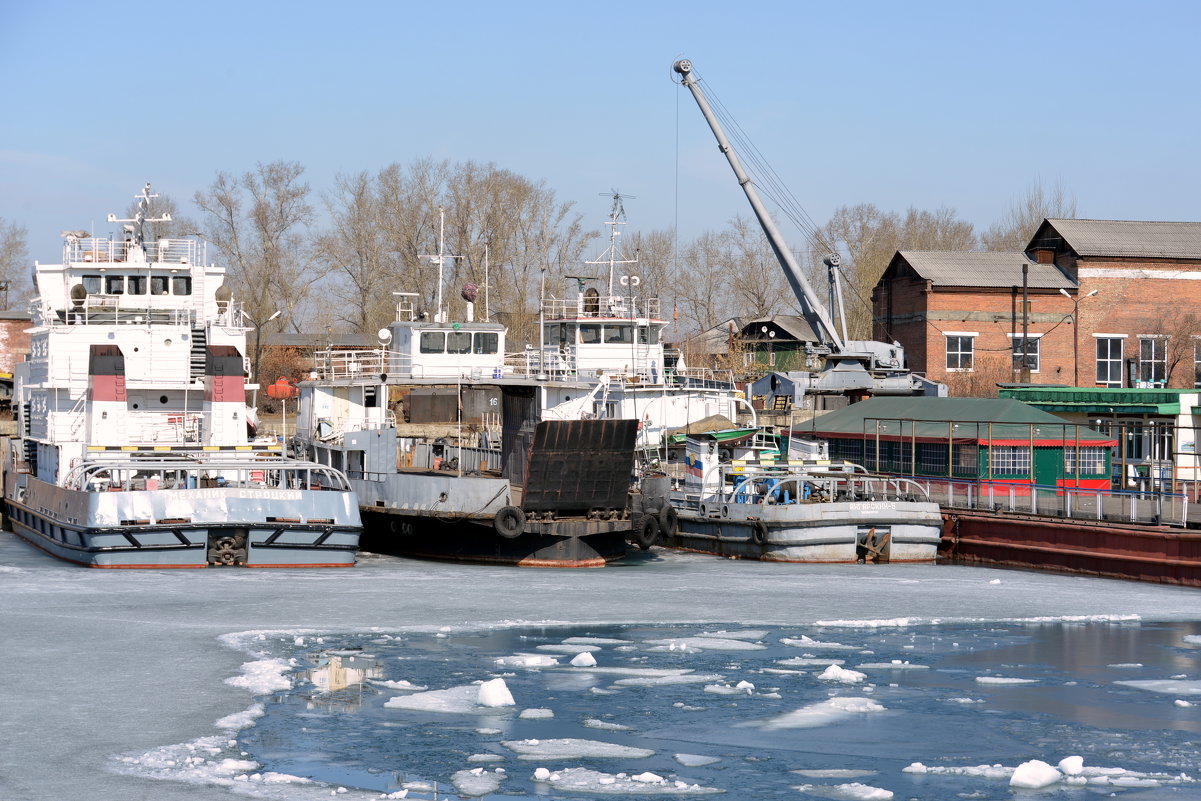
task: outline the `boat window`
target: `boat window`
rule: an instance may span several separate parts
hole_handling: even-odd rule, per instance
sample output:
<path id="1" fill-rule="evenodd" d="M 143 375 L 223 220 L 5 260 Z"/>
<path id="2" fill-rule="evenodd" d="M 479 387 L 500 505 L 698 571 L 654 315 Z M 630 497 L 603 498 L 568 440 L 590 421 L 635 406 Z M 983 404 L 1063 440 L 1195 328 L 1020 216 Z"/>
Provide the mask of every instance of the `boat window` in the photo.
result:
<path id="1" fill-rule="evenodd" d="M 447 352 L 454 354 L 463 354 L 471 352 L 471 348 L 472 336 L 470 332 L 451 332 L 447 334 Z"/>
<path id="2" fill-rule="evenodd" d="M 84 275 L 82 278 L 82 285 L 88 294 L 100 294 L 101 290 L 101 275 Z"/>
<path id="3" fill-rule="evenodd" d="M 445 333 L 434 331 L 432 332 L 422 332 L 420 342 L 420 352 L 426 354 L 443 353 L 445 350 Z"/>
<path id="4" fill-rule="evenodd" d="M 601 340 L 600 334 L 601 330 L 601 326 L 596 324 L 581 324 L 579 328 L 580 334 L 580 342 L 583 344 L 599 344 Z"/>
<path id="5" fill-rule="evenodd" d="M 105 294 L 124 294 L 124 276 L 120 275 L 107 275 L 105 278 Z"/>
<path id="6" fill-rule="evenodd" d="M 650 344 L 654 345 L 659 343 L 659 328 L 655 326 L 639 326 L 638 330 L 639 344 Z"/>
<path id="7" fill-rule="evenodd" d="M 633 330 L 631 325 L 625 324 L 616 325 L 612 324 L 608 324 L 604 326 L 604 343 L 632 344 L 633 340 Z"/>
<path id="8" fill-rule="evenodd" d="M 146 294 L 146 276 L 127 276 L 126 283 L 126 290 L 128 294 L 135 295 L 142 295 Z"/>
<path id="9" fill-rule="evenodd" d="M 172 290 L 172 294 L 177 295 L 191 295 L 191 276 L 173 276 L 171 280 Z"/>
<path id="10" fill-rule="evenodd" d="M 165 276 L 152 276 L 150 280 L 150 295 L 168 295 L 168 278 Z"/>
<path id="11" fill-rule="evenodd" d="M 478 332 L 474 334 L 474 353 L 479 354 L 496 354 L 498 351 L 498 334 L 490 332 Z"/>

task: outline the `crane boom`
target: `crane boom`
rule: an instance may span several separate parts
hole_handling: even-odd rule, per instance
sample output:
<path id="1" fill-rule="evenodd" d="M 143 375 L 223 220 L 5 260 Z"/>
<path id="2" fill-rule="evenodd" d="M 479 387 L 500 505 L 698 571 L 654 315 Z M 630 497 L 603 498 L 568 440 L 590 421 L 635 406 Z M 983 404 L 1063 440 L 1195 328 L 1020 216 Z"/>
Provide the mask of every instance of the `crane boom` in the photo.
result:
<path id="1" fill-rule="evenodd" d="M 690 60 L 682 59 L 674 63 L 673 70 L 681 76 L 681 83 L 689 89 L 716 138 L 720 149 L 727 159 L 737 178 L 801 307 L 803 315 L 812 328 L 834 352 L 844 351 L 845 343 L 838 333 L 827 309 L 821 304 L 767 209 L 760 198 L 754 184 L 744 169 L 740 160 L 726 136 L 694 74 Z"/>

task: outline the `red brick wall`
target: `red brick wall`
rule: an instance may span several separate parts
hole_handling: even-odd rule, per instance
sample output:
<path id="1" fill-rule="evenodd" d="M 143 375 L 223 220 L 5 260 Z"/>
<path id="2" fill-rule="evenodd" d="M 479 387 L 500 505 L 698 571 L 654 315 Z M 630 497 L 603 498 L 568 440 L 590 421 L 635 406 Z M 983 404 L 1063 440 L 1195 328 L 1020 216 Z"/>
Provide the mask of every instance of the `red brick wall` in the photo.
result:
<path id="1" fill-rule="evenodd" d="M 1187 276 L 1201 276 L 1201 261 L 1138 261 L 1081 257 L 1076 263 L 1081 283 L 1079 291 L 1079 386 L 1095 386 L 1096 346 L 1093 333 L 1126 334 L 1123 358 L 1138 358 L 1139 335 L 1171 334 L 1183 347 L 1168 346 L 1169 355 L 1181 357 L 1171 375 L 1170 387 L 1193 386 L 1192 335 L 1201 335 L 1201 281 Z M 929 288 L 925 280 L 887 273 L 873 295 L 875 316 L 874 337 L 883 340 L 897 339 L 905 347 L 909 368 L 938 381 L 955 381 L 958 374 L 947 374 L 945 331 L 976 332 L 975 347 L 977 372 L 997 375 L 997 380 L 1012 380 L 1009 332 L 1022 333 L 1021 297 L 1010 290 L 941 287 Z M 1072 300 L 1055 290 L 1030 289 L 1030 335 L 1040 334 L 1040 371 L 1031 375 L 1032 383 L 1074 385 Z M 1095 288 L 1099 295 L 1085 298 Z"/>
<path id="2" fill-rule="evenodd" d="M 0 319 L 0 372 L 12 372 L 16 364 L 23 362 L 30 347 L 30 338 L 27 332 L 31 325 L 30 319 Z"/>

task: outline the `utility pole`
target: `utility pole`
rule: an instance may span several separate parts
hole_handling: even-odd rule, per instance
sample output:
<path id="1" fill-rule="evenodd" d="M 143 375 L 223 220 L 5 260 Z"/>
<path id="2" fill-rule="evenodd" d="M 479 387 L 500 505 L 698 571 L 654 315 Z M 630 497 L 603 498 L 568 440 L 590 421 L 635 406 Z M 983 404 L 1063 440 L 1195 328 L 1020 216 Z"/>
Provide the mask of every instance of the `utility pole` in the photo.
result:
<path id="1" fill-rule="evenodd" d="M 1099 289 L 1095 289 L 1086 294 L 1083 298 L 1073 298 L 1066 289 L 1060 288 L 1059 292 L 1069 299 L 1073 304 L 1073 313 L 1072 317 L 1073 327 L 1073 353 L 1074 375 L 1073 387 L 1080 387 L 1079 374 L 1078 348 L 1079 342 L 1079 321 L 1078 312 L 1080 303 L 1084 300 L 1099 294 Z"/>

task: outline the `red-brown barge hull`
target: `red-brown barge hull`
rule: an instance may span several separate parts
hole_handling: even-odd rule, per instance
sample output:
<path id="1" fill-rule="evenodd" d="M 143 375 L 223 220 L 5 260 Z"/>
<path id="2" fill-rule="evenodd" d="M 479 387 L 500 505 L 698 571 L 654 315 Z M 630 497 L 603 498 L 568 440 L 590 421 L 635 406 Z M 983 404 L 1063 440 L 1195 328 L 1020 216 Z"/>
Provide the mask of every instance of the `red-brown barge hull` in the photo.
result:
<path id="1" fill-rule="evenodd" d="M 1201 532 L 1175 528 L 1067 521 L 1043 517 L 944 510 L 942 539 L 939 550 L 940 561 L 1007 566 L 1201 587 Z"/>

